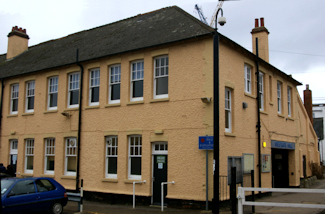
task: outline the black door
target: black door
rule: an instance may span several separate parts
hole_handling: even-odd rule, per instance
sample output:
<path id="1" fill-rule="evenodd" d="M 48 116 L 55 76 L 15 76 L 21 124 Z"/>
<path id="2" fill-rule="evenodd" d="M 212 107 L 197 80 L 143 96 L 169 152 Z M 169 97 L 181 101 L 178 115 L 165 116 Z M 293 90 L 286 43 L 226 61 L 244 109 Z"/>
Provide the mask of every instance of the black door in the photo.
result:
<path id="1" fill-rule="evenodd" d="M 288 150 L 282 149 L 272 149 L 272 173 L 274 181 L 274 188 L 285 188 L 289 186 L 289 180 L 288 161 Z"/>
<path id="2" fill-rule="evenodd" d="M 167 182 L 167 155 L 155 155 L 154 158 L 154 171 L 153 176 L 154 174 L 153 191 L 153 204 L 160 205 L 161 205 L 161 183 L 163 182 Z M 164 185 L 164 203 L 165 201 L 165 197 L 167 194 L 167 185 Z"/>

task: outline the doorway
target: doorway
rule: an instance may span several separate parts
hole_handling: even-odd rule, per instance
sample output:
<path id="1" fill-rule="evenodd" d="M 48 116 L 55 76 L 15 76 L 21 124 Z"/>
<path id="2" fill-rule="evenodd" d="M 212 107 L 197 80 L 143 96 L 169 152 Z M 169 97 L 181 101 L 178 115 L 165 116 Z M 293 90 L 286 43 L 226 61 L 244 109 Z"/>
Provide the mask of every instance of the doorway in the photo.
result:
<path id="1" fill-rule="evenodd" d="M 272 149 L 272 173 L 274 184 L 274 188 L 285 188 L 289 187 L 289 178 L 288 159 L 288 150 L 284 149 Z"/>
<path id="2" fill-rule="evenodd" d="M 168 154 L 167 142 L 160 142 L 158 143 L 154 143 L 153 146 L 153 150 L 152 154 L 153 160 L 153 168 L 152 189 L 152 204 L 157 205 L 161 205 L 161 183 L 163 182 L 167 182 L 168 164 L 168 159 L 167 152 Z M 164 196 L 164 202 L 166 201 L 165 198 L 167 194 L 167 185 L 164 185 L 164 193 L 163 198 Z"/>

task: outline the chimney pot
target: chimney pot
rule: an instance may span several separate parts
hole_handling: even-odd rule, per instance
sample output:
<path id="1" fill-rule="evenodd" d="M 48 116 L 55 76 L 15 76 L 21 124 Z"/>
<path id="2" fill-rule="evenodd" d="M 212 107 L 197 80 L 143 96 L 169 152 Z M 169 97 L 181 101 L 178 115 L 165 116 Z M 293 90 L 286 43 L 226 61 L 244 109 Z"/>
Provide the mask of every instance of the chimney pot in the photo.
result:
<path id="1" fill-rule="evenodd" d="M 260 18 L 261 23 L 261 27 L 264 27 L 264 18 L 262 18 L 264 17 Z"/>
<path id="2" fill-rule="evenodd" d="M 306 90 L 309 90 L 309 84 L 306 84 Z"/>
<path id="3" fill-rule="evenodd" d="M 257 19 L 255 19 L 255 28 L 259 27 L 259 20 Z"/>

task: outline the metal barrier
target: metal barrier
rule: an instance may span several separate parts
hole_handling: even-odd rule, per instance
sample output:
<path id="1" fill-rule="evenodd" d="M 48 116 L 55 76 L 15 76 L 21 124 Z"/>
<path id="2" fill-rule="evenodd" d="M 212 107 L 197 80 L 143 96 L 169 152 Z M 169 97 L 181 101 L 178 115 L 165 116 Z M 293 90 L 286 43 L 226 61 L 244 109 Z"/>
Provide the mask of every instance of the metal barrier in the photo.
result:
<path id="1" fill-rule="evenodd" d="M 79 193 L 66 192 L 66 193 L 68 197 L 68 201 L 73 201 L 78 202 L 78 210 L 79 212 L 83 212 L 83 186 L 82 188 L 81 186 L 80 191 Z"/>
<path id="2" fill-rule="evenodd" d="M 146 180 L 142 181 L 134 181 L 133 184 L 133 210 L 135 207 L 135 184 L 139 184 L 146 183 Z"/>
<path id="3" fill-rule="evenodd" d="M 164 203 L 164 190 L 163 185 L 170 184 L 175 184 L 175 182 L 173 181 L 171 182 L 162 182 L 161 185 L 161 211 L 163 211 Z"/>
<path id="4" fill-rule="evenodd" d="M 318 208 L 325 209 L 325 205 L 313 204 L 309 204 L 289 203 L 283 203 L 263 202 L 258 202 L 246 201 L 245 198 L 245 191 L 250 191 L 271 192 L 281 192 L 302 193 L 318 193 L 323 194 L 325 193 L 325 189 L 293 189 L 273 188 L 262 188 L 242 187 L 238 187 L 238 214 L 243 214 L 243 207 L 244 205 L 257 206 L 262 206 L 283 207 L 290 207 L 311 208 Z"/>

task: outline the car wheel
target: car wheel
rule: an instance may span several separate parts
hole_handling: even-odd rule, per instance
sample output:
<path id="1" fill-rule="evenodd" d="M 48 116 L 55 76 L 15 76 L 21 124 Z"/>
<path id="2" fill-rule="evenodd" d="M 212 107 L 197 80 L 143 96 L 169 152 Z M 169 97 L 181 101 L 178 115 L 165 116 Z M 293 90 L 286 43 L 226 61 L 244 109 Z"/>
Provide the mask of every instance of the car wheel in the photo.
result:
<path id="1" fill-rule="evenodd" d="M 55 214 L 61 214 L 63 210 L 63 207 L 61 203 L 59 202 L 55 202 L 51 205 L 50 212 L 50 213 Z"/>

